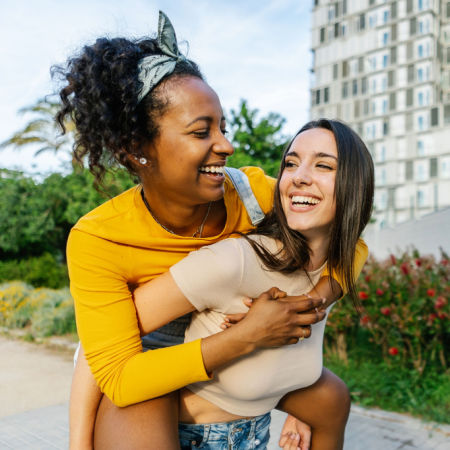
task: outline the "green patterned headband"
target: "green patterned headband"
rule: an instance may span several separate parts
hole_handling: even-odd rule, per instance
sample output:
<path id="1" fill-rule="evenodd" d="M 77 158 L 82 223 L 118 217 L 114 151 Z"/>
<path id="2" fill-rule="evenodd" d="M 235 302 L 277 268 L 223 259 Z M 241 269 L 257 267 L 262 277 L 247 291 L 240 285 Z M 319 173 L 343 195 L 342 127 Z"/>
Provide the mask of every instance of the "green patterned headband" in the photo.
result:
<path id="1" fill-rule="evenodd" d="M 174 70 L 177 62 L 181 60 L 188 61 L 179 51 L 175 31 L 168 17 L 161 11 L 159 11 L 158 33 L 157 40 L 159 49 L 162 51 L 163 55 L 152 55 L 144 57 L 138 64 L 139 78 L 143 85 L 138 95 L 138 103 L 167 75 L 171 74 Z"/>

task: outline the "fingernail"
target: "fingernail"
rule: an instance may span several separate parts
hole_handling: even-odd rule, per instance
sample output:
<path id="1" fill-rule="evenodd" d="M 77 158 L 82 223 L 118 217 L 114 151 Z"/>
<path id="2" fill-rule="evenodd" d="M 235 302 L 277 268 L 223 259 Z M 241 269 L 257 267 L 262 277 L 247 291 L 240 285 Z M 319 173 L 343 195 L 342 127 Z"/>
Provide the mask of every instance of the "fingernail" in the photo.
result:
<path id="1" fill-rule="evenodd" d="M 326 298 L 322 298 L 322 304 L 325 304 L 326 302 Z"/>

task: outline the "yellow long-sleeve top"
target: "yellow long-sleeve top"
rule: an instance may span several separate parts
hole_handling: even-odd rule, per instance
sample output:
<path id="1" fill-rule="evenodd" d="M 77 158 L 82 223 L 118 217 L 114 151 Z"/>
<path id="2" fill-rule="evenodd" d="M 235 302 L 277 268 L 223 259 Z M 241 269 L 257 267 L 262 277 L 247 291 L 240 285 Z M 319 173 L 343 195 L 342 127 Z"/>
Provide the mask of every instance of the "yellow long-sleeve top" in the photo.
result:
<path id="1" fill-rule="evenodd" d="M 144 205 L 140 193 L 141 187 L 137 186 L 108 201 L 81 218 L 73 228 L 68 239 L 67 254 L 71 291 L 74 300 L 78 332 L 90 368 L 101 390 L 118 406 L 125 406 L 160 396 L 192 383 L 209 379 L 203 364 L 200 340 L 171 347 L 143 352 L 135 309 L 129 286 L 142 284 L 165 272 L 174 264 L 191 252 L 204 245 L 211 244 L 229 236 L 236 231 L 248 232 L 252 226 L 245 209 L 231 182 L 226 179 L 224 200 L 227 212 L 226 226 L 219 235 L 200 239 L 175 235 L 164 230 L 153 218 Z M 267 213 L 272 205 L 274 181 L 257 168 L 245 168 L 245 172 L 262 210 Z M 362 240 L 356 250 L 355 273 L 359 274 L 367 257 L 367 249 Z"/>

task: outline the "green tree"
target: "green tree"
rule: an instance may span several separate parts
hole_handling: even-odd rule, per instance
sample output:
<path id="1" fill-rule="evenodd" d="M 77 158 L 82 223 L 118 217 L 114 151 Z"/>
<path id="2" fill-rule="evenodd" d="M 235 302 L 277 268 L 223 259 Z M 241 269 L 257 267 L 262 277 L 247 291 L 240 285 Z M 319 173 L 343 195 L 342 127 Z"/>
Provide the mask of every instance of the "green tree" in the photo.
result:
<path id="1" fill-rule="evenodd" d="M 289 139 L 282 133 L 282 129 L 286 121 L 280 114 L 271 112 L 260 119 L 258 117 L 259 112 L 258 109 L 251 109 L 248 105 L 246 100 L 242 100 L 238 110 L 230 110 L 230 116 L 226 119 L 231 130 L 231 141 L 235 149 L 234 155 L 229 158 L 229 165 L 233 167 L 239 167 L 251 165 L 262 167 L 268 175 L 276 176 L 278 171 L 283 150 Z"/>

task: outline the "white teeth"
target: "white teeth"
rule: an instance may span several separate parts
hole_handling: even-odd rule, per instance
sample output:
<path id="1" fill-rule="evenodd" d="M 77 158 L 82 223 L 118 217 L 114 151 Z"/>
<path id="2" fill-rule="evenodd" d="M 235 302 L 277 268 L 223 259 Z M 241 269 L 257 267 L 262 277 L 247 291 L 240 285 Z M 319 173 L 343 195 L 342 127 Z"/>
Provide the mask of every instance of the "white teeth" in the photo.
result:
<path id="1" fill-rule="evenodd" d="M 199 169 L 201 172 L 212 173 L 223 174 L 225 170 L 226 169 L 222 166 L 204 166 Z"/>
<path id="2" fill-rule="evenodd" d="M 312 204 L 314 205 L 319 203 L 321 201 L 317 199 L 312 197 L 306 196 L 293 196 L 291 200 L 292 200 L 292 203 L 308 204 Z"/>

